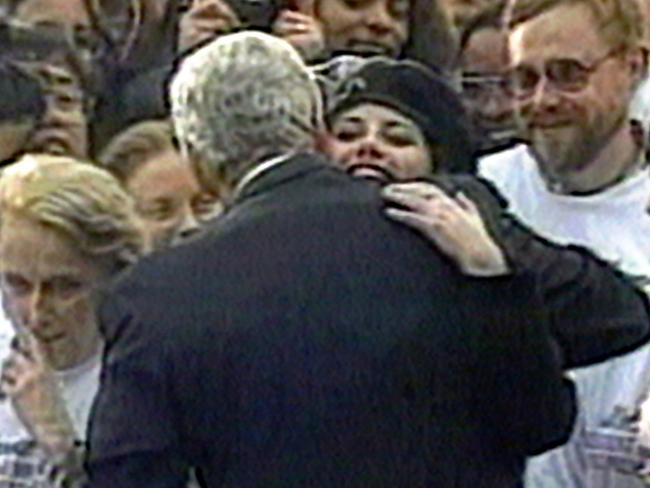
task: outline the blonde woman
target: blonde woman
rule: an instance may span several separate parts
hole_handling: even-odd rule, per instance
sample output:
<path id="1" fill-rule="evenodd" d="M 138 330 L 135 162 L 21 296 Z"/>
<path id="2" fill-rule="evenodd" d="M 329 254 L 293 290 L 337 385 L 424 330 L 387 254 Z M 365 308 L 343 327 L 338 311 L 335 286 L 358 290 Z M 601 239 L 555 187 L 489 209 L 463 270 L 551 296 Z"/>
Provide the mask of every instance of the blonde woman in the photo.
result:
<path id="1" fill-rule="evenodd" d="M 0 486 L 57 487 L 67 479 L 79 477 L 88 416 L 97 388 L 103 345 L 95 313 L 95 305 L 101 290 L 115 275 L 131 264 L 143 253 L 144 243 L 132 201 L 116 180 L 104 170 L 70 158 L 40 155 L 28 155 L 6 169 L 0 179 L 0 274 L 4 308 L 15 332 L 8 354 L 3 359 L 0 387 L 3 399 L 0 403 Z"/>

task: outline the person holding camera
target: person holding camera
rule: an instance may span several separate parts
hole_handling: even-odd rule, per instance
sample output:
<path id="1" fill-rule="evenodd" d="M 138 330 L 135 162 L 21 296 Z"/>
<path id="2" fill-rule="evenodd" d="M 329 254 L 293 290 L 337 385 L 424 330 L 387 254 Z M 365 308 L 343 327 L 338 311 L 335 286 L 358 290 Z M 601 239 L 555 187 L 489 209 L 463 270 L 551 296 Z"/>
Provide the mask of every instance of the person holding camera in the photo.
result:
<path id="1" fill-rule="evenodd" d="M 308 63 L 323 62 L 339 54 L 382 55 L 397 58 L 410 58 L 441 69 L 451 68 L 455 58 L 455 39 L 450 22 L 437 0 L 371 0 L 360 4 L 345 0 L 309 0 L 253 2 L 249 0 L 191 0 L 179 23 L 178 48 L 180 53 L 188 52 L 221 35 L 244 29 L 256 29 L 269 32 L 287 41 L 298 50 Z"/>

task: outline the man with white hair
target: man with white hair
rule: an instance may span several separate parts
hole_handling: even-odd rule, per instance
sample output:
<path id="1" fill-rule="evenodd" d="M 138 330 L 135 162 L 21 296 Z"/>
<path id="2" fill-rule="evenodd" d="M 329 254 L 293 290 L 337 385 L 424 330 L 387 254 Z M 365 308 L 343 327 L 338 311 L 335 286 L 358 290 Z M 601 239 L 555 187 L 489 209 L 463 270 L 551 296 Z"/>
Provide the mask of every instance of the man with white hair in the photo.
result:
<path id="1" fill-rule="evenodd" d="M 185 60 L 172 86 L 173 115 L 181 145 L 203 181 L 224 199 L 228 210 L 201 239 L 148 259 L 118 284 L 100 312 L 106 344 L 101 385 L 91 420 L 88 469 L 91 488 L 182 487 L 192 466 L 202 486 L 310 488 L 449 487 L 496 488 L 517 486 L 526 455 L 561 443 L 568 437 L 574 413 L 572 390 L 563 378 L 534 281 L 525 273 L 510 269 L 500 248 L 481 262 L 453 263 L 413 232 L 385 219 L 378 187 L 351 178 L 311 150 L 321 117 L 318 87 L 298 55 L 286 42 L 262 33 L 243 32 L 219 38 Z"/>

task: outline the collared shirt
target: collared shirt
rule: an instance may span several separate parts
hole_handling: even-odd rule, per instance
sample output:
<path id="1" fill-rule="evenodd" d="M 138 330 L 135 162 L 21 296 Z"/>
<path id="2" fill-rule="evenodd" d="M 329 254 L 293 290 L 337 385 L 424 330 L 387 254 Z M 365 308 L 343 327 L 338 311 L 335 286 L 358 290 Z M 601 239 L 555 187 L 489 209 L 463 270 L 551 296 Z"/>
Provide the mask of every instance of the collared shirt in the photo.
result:
<path id="1" fill-rule="evenodd" d="M 233 199 L 237 198 L 242 193 L 243 189 L 255 179 L 277 166 L 288 161 L 292 157 L 296 154 L 291 153 L 290 154 L 286 154 L 272 158 L 257 165 L 244 174 L 237 184 L 233 193 Z"/>

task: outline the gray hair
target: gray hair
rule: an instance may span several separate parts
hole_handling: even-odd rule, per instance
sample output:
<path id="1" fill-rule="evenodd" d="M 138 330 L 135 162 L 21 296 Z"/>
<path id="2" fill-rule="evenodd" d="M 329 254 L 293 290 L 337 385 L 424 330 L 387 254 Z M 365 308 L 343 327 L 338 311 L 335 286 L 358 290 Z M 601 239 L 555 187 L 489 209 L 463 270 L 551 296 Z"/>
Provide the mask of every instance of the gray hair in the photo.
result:
<path id="1" fill-rule="evenodd" d="M 198 157 L 199 170 L 210 175 L 226 175 L 235 180 L 252 166 L 264 159 L 310 147 L 321 123 L 322 113 L 320 92 L 314 75 L 310 73 L 297 51 L 284 40 L 260 32 L 246 31 L 219 37 L 184 60 L 171 85 L 172 118 L 181 149 Z"/>
<path id="2" fill-rule="evenodd" d="M 133 201 L 120 184 L 110 173 L 91 164 L 66 157 L 39 154 L 25 156 L 15 163 L 5 168 L 0 176 L 0 229 L 3 217 L 8 213 L 17 213 L 62 232 L 74 241 L 82 251 L 97 257 L 109 257 L 112 261 L 116 272 L 136 261 L 145 252 L 145 244 L 139 220 L 135 212 Z"/>

